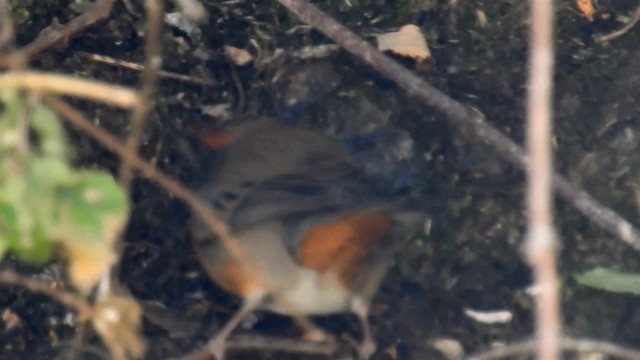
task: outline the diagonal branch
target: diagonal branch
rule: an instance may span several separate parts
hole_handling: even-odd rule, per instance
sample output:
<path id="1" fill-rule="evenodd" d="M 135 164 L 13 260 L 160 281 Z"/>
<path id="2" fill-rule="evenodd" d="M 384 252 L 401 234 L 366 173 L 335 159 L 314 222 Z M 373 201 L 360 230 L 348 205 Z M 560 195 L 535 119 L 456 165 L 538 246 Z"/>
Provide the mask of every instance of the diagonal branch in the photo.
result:
<path id="1" fill-rule="evenodd" d="M 65 305 L 75 309 L 78 313 L 80 321 L 84 321 L 90 318 L 90 317 L 93 312 L 92 306 L 83 298 L 54 285 L 53 283 L 37 279 L 8 270 L 0 271 L 0 283 L 5 284 L 22 286 L 33 292 L 45 294 Z"/>
<path id="2" fill-rule="evenodd" d="M 0 68 L 4 68 L 17 66 L 26 62 L 32 57 L 62 40 L 67 39 L 104 18 L 108 16 L 115 1 L 116 0 L 97 0 L 86 12 L 70 21 L 66 24 L 56 29 L 48 28 L 44 31 L 31 43 L 16 51 L 4 56 L 0 56 Z"/>
<path id="3" fill-rule="evenodd" d="M 446 115 L 451 122 L 464 133 L 470 133 L 495 150 L 497 155 L 526 172 L 528 157 L 523 149 L 501 132 L 486 122 L 483 114 L 472 108 L 459 103 L 386 56 L 316 7 L 304 0 L 277 0 L 303 20 L 333 40 L 354 56 L 403 88 L 411 95 Z M 552 179 L 555 190 L 561 197 L 593 222 L 616 236 L 635 249 L 640 251 L 640 231 L 617 213 L 602 204 L 585 192 L 571 185 L 568 180 L 554 172 Z"/>

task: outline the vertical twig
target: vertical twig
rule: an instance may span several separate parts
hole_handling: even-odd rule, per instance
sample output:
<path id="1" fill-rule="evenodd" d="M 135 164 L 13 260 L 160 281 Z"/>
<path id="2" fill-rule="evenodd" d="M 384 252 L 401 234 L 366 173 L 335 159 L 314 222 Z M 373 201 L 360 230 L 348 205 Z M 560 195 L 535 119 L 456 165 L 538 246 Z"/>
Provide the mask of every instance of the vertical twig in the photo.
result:
<path id="1" fill-rule="evenodd" d="M 132 112 L 129 133 L 125 144 L 126 150 L 130 153 L 137 153 L 145 126 L 146 120 L 151 109 L 162 62 L 162 45 L 161 40 L 164 0 L 146 0 L 145 45 L 145 63 L 141 78 L 141 85 L 138 94 L 138 101 Z M 119 292 L 120 285 L 118 274 L 122 256 L 122 247 L 116 247 L 118 254 L 118 259 L 112 265 L 109 271 L 104 274 L 98 290 L 98 297 L 114 292 Z M 119 171 L 120 183 L 125 192 L 129 193 L 133 172 L 131 166 L 127 161 L 122 160 Z"/>
<path id="2" fill-rule="evenodd" d="M 552 221 L 552 199 L 551 116 L 551 102 L 553 63 L 554 55 L 552 34 L 553 28 L 553 9 L 551 0 L 530 0 L 532 16 L 530 35 L 529 91 L 527 115 L 528 119 L 527 144 L 529 154 L 527 204 L 529 227 L 525 242 L 526 256 L 533 271 L 535 282 L 537 347 L 538 360 L 556 360 L 559 356 L 560 334 L 560 315 L 558 293 L 558 283 L 556 271 L 556 236 Z"/>
<path id="3" fill-rule="evenodd" d="M 130 130 L 126 143 L 127 149 L 132 152 L 137 152 L 144 126 L 153 102 L 152 98 L 155 93 L 157 79 L 162 63 L 162 46 L 161 39 L 163 16 L 163 0 L 146 0 L 147 18 L 145 26 L 145 64 L 143 73 L 141 79 L 141 87 L 139 93 L 139 101 L 132 114 L 132 118 Z M 127 162 L 123 161 L 120 168 L 120 181 L 122 186 L 127 190 L 132 177 L 131 168 Z"/>

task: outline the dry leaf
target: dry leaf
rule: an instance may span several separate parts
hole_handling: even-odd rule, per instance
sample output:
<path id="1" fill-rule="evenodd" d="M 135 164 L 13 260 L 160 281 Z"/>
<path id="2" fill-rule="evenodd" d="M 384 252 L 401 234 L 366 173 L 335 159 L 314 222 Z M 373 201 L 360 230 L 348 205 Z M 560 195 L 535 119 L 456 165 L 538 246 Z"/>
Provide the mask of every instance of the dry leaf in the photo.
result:
<path id="1" fill-rule="evenodd" d="M 483 10 L 479 9 L 477 9 L 476 12 L 476 16 L 478 25 L 482 28 L 486 28 L 486 27 L 488 24 L 488 19 L 486 14 Z"/>
<path id="2" fill-rule="evenodd" d="M 576 0 L 576 4 L 578 8 L 583 15 L 585 17 L 591 21 L 593 21 L 593 17 L 595 13 L 595 9 L 593 5 L 593 1 L 591 0 Z"/>
<path id="3" fill-rule="evenodd" d="M 65 246 L 65 253 L 69 260 L 69 275 L 72 281 L 84 294 L 88 294 L 97 281 L 108 270 L 115 259 L 115 255 L 109 251 L 102 251 L 94 249 L 84 248 L 81 246 Z"/>
<path id="4" fill-rule="evenodd" d="M 438 351 L 447 359 L 452 360 L 459 360 L 464 358 L 465 351 L 462 345 L 458 340 L 451 338 L 437 338 L 432 341 L 431 345 Z"/>
<path id="5" fill-rule="evenodd" d="M 474 320 L 480 323 L 489 324 L 502 324 L 510 322 L 513 318 L 513 314 L 508 310 L 486 311 L 480 311 L 468 308 L 465 308 L 464 311 L 465 315 Z"/>
<path id="6" fill-rule="evenodd" d="M 396 54 L 413 58 L 417 60 L 422 61 L 429 59 L 431 56 L 426 40 L 422 34 L 419 27 L 415 25 L 405 25 L 398 30 L 400 31 L 377 35 L 378 49 L 381 51 L 386 51 L 388 50 Z"/>
<path id="7" fill-rule="evenodd" d="M 201 108 L 201 112 L 206 115 L 219 119 L 224 120 L 229 120 L 233 117 L 232 110 L 232 105 L 229 103 L 219 103 L 221 104 L 209 105 L 203 105 Z"/>
<path id="8" fill-rule="evenodd" d="M 231 62 L 237 66 L 243 66 L 248 64 L 254 60 L 253 56 L 246 50 L 230 46 L 224 46 L 225 55 Z"/>
<path id="9" fill-rule="evenodd" d="M 10 309 L 9 308 L 5 308 L 2 313 L 1 318 L 5 325 L 5 331 L 8 331 L 14 328 L 20 327 L 23 325 L 23 321 L 20 317 L 19 315 L 18 315 Z"/>
<path id="10" fill-rule="evenodd" d="M 126 359 L 132 356 L 138 358 L 142 357 L 146 350 L 146 345 L 140 334 L 141 320 L 142 312 L 140 307 L 133 299 L 111 295 L 99 301 L 95 307 L 92 322 L 96 330 L 108 348 L 111 354 L 113 359 Z"/>

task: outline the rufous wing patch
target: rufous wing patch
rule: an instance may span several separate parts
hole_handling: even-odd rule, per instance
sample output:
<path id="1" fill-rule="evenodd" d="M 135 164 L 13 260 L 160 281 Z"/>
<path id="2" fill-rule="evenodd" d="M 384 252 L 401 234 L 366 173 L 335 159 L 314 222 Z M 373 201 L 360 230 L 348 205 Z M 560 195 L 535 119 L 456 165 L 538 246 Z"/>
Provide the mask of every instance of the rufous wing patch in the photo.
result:
<path id="1" fill-rule="evenodd" d="M 219 286 L 230 293 L 241 297 L 245 297 L 255 293 L 263 291 L 264 289 L 259 280 L 250 274 L 250 272 L 237 262 L 229 259 L 223 266 L 209 266 L 205 260 L 201 262 L 204 264 L 208 273 Z"/>
<path id="2" fill-rule="evenodd" d="M 311 228 L 303 234 L 299 255 L 299 261 L 305 267 L 321 272 L 332 270 L 336 272 L 343 283 L 347 285 L 352 281 L 360 262 L 370 248 L 385 237 L 391 229 L 392 222 L 391 216 L 380 211 L 363 211 L 345 215 L 328 223 L 320 224 Z"/>
<path id="3" fill-rule="evenodd" d="M 224 131 L 216 130 L 210 130 L 201 135 L 200 138 L 208 147 L 214 150 L 221 150 L 225 148 L 231 144 L 234 140 L 233 136 L 229 133 Z"/>

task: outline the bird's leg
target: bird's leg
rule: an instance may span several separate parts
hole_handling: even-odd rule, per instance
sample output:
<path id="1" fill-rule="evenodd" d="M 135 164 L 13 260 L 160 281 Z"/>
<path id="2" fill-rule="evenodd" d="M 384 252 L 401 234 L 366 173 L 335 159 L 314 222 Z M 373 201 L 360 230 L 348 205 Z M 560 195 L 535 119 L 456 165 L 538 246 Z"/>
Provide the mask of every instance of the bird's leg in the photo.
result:
<path id="1" fill-rule="evenodd" d="M 361 324 L 362 330 L 362 341 L 357 349 L 359 360 L 367 360 L 376 352 L 376 344 L 373 338 L 372 332 L 368 318 L 368 311 L 369 309 L 367 304 L 360 296 L 355 296 L 351 302 L 351 310 L 358 318 Z"/>
<path id="2" fill-rule="evenodd" d="M 241 308 L 227 322 L 220 331 L 216 334 L 214 338 L 209 341 L 206 346 L 210 353 L 213 354 L 216 360 L 223 360 L 225 351 L 225 342 L 232 332 L 244 318 L 258 308 L 262 303 L 267 293 L 265 292 L 259 292 L 261 293 L 254 294 L 244 298 Z"/>
<path id="3" fill-rule="evenodd" d="M 310 324 L 311 325 L 305 326 L 304 332 L 302 338 L 305 340 L 315 342 L 326 342 L 332 340 L 332 336 L 328 334 L 323 330 L 319 328 L 314 325 Z"/>

